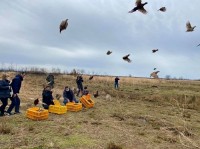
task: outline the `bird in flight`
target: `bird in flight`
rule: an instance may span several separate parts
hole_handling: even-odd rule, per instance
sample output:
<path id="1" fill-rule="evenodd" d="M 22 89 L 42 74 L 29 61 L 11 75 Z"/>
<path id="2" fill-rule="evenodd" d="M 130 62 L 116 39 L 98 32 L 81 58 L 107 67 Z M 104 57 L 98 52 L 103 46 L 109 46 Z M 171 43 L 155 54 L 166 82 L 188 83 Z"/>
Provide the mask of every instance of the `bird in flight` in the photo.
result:
<path id="1" fill-rule="evenodd" d="M 148 2 L 142 3 L 142 0 L 136 0 L 135 5 L 137 6 L 135 7 L 130 11 L 128 12 L 131 13 L 132 13 L 138 10 L 139 11 L 144 14 L 147 14 L 147 12 L 144 8 L 144 5 L 148 4 L 146 3 Z"/>
<path id="2" fill-rule="evenodd" d="M 89 80 L 92 80 L 93 78 L 93 76 L 91 76 L 90 75 Z"/>
<path id="3" fill-rule="evenodd" d="M 156 70 L 156 68 L 153 69 Z"/>
<path id="4" fill-rule="evenodd" d="M 129 58 L 130 54 L 126 55 L 123 57 L 123 61 L 124 60 L 130 63 L 131 61 Z"/>
<path id="5" fill-rule="evenodd" d="M 194 26 L 192 27 L 189 21 L 186 23 L 186 28 L 187 28 L 186 32 L 191 32 L 195 30 L 193 29 L 197 26 Z"/>
<path id="6" fill-rule="evenodd" d="M 166 7 L 162 7 L 157 11 L 165 12 L 166 11 Z"/>
<path id="7" fill-rule="evenodd" d="M 158 73 L 161 71 L 154 71 L 156 72 L 152 72 L 150 75 L 150 77 L 156 78 L 160 78 L 158 76 Z"/>
<path id="8" fill-rule="evenodd" d="M 60 25 L 60 34 L 61 32 L 61 31 L 66 30 L 66 29 L 68 25 L 68 21 L 67 23 L 68 19 L 65 20 L 63 20 Z"/>
<path id="9" fill-rule="evenodd" d="M 200 44 L 198 44 L 197 47 L 200 46 Z"/>
<path id="10" fill-rule="evenodd" d="M 157 52 L 159 50 L 157 49 L 153 49 L 152 52 L 153 53 Z"/>
<path id="11" fill-rule="evenodd" d="M 113 52 L 111 51 L 107 51 L 107 53 L 105 54 L 109 55 Z"/>

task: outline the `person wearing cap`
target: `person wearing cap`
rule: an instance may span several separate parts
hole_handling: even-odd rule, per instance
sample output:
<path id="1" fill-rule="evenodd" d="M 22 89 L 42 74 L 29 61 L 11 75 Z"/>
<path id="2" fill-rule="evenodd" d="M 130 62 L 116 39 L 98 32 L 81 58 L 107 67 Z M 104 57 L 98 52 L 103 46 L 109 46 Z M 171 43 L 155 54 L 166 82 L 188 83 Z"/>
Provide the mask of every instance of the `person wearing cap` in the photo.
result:
<path id="1" fill-rule="evenodd" d="M 45 109 L 49 109 L 49 105 L 54 105 L 52 93 L 50 84 L 49 86 L 48 84 L 46 87 L 45 85 L 42 95 L 42 101 L 43 103 L 42 104 L 44 108 Z"/>
<path id="2" fill-rule="evenodd" d="M 73 102 L 77 103 L 80 102 L 76 99 L 74 94 L 72 90 L 67 86 L 64 88 L 63 95 L 64 101 L 63 102 L 65 106 L 68 102 Z"/>
<path id="3" fill-rule="evenodd" d="M 11 112 L 15 106 L 15 112 L 14 114 L 19 114 L 20 112 L 20 99 L 18 95 L 20 91 L 22 82 L 25 75 L 25 72 L 22 72 L 18 74 L 13 78 L 11 85 L 11 86 L 13 93 L 11 99 L 11 104 L 6 112 L 8 116 L 9 115 L 13 114 L 11 113 Z"/>
<path id="4" fill-rule="evenodd" d="M 8 80 L 7 79 L 8 76 L 5 74 L 2 75 L 2 80 L 0 80 L 0 99 L 2 103 L 2 105 L 0 107 L 0 116 L 4 116 L 5 107 L 7 106 L 8 102 L 8 98 L 12 97 L 11 96 L 10 91 L 11 93 L 10 86 L 10 81 Z"/>

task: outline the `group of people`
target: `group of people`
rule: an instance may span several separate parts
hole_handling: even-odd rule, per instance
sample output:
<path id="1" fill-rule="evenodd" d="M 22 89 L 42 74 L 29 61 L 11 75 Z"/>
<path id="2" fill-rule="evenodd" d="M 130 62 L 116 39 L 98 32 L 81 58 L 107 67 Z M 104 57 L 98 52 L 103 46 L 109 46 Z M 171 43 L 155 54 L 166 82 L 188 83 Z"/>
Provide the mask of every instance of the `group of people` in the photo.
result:
<path id="1" fill-rule="evenodd" d="M 8 115 L 12 115 L 11 111 L 12 113 L 13 108 L 15 108 L 15 110 L 14 114 L 19 114 L 20 112 L 20 99 L 18 95 L 19 94 L 22 82 L 25 75 L 25 73 L 23 72 L 21 72 L 13 78 L 11 84 L 9 80 L 8 81 L 8 76 L 7 74 L 3 74 L 2 76 L 2 80 L 0 80 L 0 99 L 2 103 L 2 105 L 0 107 L 0 116 Z M 5 109 L 8 103 L 8 99 L 12 100 L 11 101 L 11 103 L 8 109 L 6 111 Z"/>
<path id="2" fill-rule="evenodd" d="M 49 105 L 54 105 L 53 98 L 54 100 L 52 93 L 53 93 L 52 90 L 52 84 L 48 83 L 48 85 L 44 87 L 42 95 L 42 100 L 43 104 L 42 104 L 45 109 L 48 109 L 49 107 Z M 73 91 L 69 86 L 65 86 L 64 90 L 63 91 L 63 100 L 64 98 L 63 102 L 65 106 L 68 102 L 73 102 L 77 103 L 80 101 L 78 100 L 77 100 Z M 82 95 L 87 95 L 89 92 L 85 86 L 83 89 L 83 83 L 82 85 L 83 80 L 82 76 L 77 76 L 76 82 L 77 84 L 78 91 L 76 95 L 77 96 L 79 97 L 80 92 L 82 97 Z M 49 83 L 50 81 L 46 79 Z M 50 77 L 53 78 L 55 77 Z M 52 83 L 52 80 L 51 81 Z"/>
<path id="3" fill-rule="evenodd" d="M 2 103 L 0 107 L 0 116 L 16 114 L 19 114 L 20 112 L 20 99 L 18 95 L 19 94 L 22 82 L 25 75 L 25 72 L 21 72 L 14 77 L 11 83 L 8 79 L 8 75 L 7 74 L 3 74 L 2 76 L 2 80 L 0 80 L 0 99 Z M 53 99 L 54 99 L 53 95 L 52 94 L 52 89 L 54 85 L 54 76 L 51 74 L 47 76 L 48 85 L 47 83 L 46 87 L 45 85 L 42 94 L 42 104 L 45 109 L 49 109 L 49 105 L 54 105 Z M 76 99 L 74 91 L 68 86 L 65 86 L 64 90 L 63 91 L 63 102 L 65 106 L 68 102 L 73 102 L 77 103 L 80 101 Z M 87 87 L 86 85 L 83 89 L 83 78 L 80 74 L 76 79 L 77 88 L 78 90 L 76 96 L 79 97 L 80 92 L 81 94 L 81 96 L 89 94 L 89 92 Z M 118 81 L 120 80 L 119 77 L 116 77 L 115 79 L 115 83 L 114 85 L 115 89 L 118 89 L 119 87 Z M 8 109 L 6 111 L 5 109 L 8 104 L 8 99 L 12 100 L 11 101 L 11 103 Z M 12 110 L 15 108 L 15 112 L 13 113 L 12 114 Z"/>

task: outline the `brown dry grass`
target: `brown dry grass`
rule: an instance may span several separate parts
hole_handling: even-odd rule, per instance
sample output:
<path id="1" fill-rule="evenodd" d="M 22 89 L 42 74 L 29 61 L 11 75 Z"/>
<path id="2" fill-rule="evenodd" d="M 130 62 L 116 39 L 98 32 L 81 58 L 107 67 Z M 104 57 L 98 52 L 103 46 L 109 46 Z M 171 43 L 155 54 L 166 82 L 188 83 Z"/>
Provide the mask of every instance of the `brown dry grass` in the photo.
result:
<path id="1" fill-rule="evenodd" d="M 93 80 L 89 80 L 89 76 L 83 76 L 84 80 L 84 85 L 87 85 L 91 94 L 98 90 L 101 95 L 97 98 L 93 98 L 95 101 L 95 107 L 91 109 L 85 109 L 79 112 L 67 112 L 67 114 L 61 115 L 50 114 L 48 119 L 43 121 L 33 121 L 25 117 L 25 113 L 26 109 L 33 106 L 33 101 L 37 98 L 41 99 L 42 90 L 45 83 L 46 75 L 37 75 L 29 74 L 25 77 L 20 94 L 21 100 L 21 110 L 23 114 L 0 118 L 0 144 L 1 148 L 44 149 L 48 148 L 57 149 L 91 149 L 95 148 L 100 149 L 112 147 L 116 147 L 126 149 L 131 149 L 174 148 L 178 149 L 191 148 L 199 148 L 200 144 L 200 127 L 199 123 L 200 103 L 200 81 L 181 81 L 132 78 L 125 77 L 120 79 L 120 90 L 114 90 L 114 77 L 106 77 L 94 76 Z M 65 85 L 76 87 L 74 76 L 64 75 L 57 75 L 55 81 L 55 87 L 53 90 L 53 95 L 62 94 Z M 15 75 L 11 72 L 11 78 Z"/>

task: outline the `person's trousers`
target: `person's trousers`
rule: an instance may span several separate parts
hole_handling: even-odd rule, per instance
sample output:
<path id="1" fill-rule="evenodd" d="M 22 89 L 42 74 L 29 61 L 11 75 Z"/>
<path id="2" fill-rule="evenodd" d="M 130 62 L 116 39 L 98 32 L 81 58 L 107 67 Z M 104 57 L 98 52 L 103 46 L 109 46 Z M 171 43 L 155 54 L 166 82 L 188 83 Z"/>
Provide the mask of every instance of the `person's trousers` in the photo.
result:
<path id="1" fill-rule="evenodd" d="M 115 89 L 118 89 L 118 83 L 115 82 L 115 83 L 114 87 L 115 85 Z"/>
<path id="2" fill-rule="evenodd" d="M 2 106 L 1 104 L 0 109 L 1 115 L 4 115 L 5 107 L 7 106 L 8 102 L 8 98 L 2 98 L 0 99 L 2 103 Z"/>
<path id="3" fill-rule="evenodd" d="M 12 96 L 11 100 L 11 104 L 8 109 L 7 112 L 7 113 L 11 113 L 11 112 L 15 106 L 15 112 L 17 113 L 21 112 L 19 111 L 20 105 L 20 97 L 19 99 L 18 95 L 14 96 L 16 97 Z"/>

